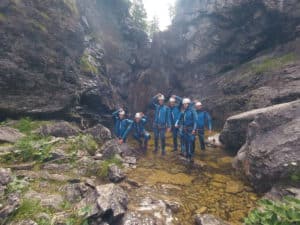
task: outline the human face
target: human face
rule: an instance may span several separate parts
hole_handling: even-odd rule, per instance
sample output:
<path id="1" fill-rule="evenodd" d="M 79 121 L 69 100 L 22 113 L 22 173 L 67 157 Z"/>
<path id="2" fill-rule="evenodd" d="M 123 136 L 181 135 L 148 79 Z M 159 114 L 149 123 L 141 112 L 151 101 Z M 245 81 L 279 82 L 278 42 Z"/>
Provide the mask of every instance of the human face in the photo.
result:
<path id="1" fill-rule="evenodd" d="M 122 119 L 124 119 L 125 115 L 123 114 L 119 114 L 119 118 Z"/>
<path id="2" fill-rule="evenodd" d="M 159 102 L 159 105 L 163 105 L 164 104 L 164 100 L 161 99 L 157 102 Z"/>
<path id="3" fill-rule="evenodd" d="M 196 108 L 197 110 L 201 110 L 202 109 L 202 105 L 196 105 Z"/>
<path id="4" fill-rule="evenodd" d="M 175 106 L 175 102 L 173 101 L 170 102 L 170 107 L 174 107 Z"/>
<path id="5" fill-rule="evenodd" d="M 186 103 L 184 105 L 183 103 L 183 108 L 186 109 L 187 109 L 189 105 L 190 104 Z"/>
<path id="6" fill-rule="evenodd" d="M 141 118 L 140 117 L 136 118 L 135 119 L 135 120 L 138 124 L 141 120 Z"/>

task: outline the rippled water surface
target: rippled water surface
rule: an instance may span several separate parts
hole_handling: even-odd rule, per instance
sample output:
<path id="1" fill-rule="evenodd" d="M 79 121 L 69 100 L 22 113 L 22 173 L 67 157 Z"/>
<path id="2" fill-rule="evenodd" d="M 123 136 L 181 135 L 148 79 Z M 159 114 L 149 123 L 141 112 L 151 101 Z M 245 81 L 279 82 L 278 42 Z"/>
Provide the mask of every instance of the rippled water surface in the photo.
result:
<path id="1" fill-rule="evenodd" d="M 222 149 L 209 147 L 205 152 L 200 152 L 199 147 L 197 147 L 194 166 L 190 166 L 175 153 L 171 152 L 170 136 L 168 140 L 167 155 L 163 157 L 159 154 L 156 155 L 152 153 L 153 143 L 150 143 L 150 148 L 145 156 L 142 157 L 138 162 L 137 168 L 128 172 L 128 179 L 137 182 L 139 187 L 129 189 L 130 201 L 129 209 L 139 210 L 144 213 L 153 214 L 157 217 L 163 217 L 170 224 L 176 224 L 187 225 L 194 224 L 193 214 L 198 213 L 210 213 L 220 217 L 234 224 L 241 224 L 242 219 L 255 204 L 258 197 L 253 191 L 251 187 L 242 182 L 240 178 L 234 173 L 231 164 L 233 158 L 229 156 Z M 147 202 L 155 200 L 158 208 L 160 204 L 160 200 L 176 203 L 180 205 L 179 210 L 175 210 L 172 217 L 162 210 L 161 214 L 157 212 L 157 208 L 152 210 Z"/>

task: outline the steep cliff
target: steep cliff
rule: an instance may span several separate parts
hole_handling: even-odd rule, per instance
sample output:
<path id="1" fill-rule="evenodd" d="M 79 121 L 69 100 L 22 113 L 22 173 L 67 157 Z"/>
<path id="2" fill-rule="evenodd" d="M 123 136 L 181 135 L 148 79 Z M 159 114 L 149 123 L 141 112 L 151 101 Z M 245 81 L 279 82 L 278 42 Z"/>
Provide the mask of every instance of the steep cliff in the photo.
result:
<path id="1" fill-rule="evenodd" d="M 133 85 L 131 98 L 134 108 L 143 106 L 145 97 L 153 94 L 158 91 L 164 91 L 166 95 L 174 93 L 202 100 L 206 106 L 212 113 L 217 125 L 221 125 L 228 116 L 239 112 L 296 99 L 300 97 L 299 88 L 299 43 L 300 5 L 299 1 L 244 1 L 234 0 L 226 1 L 218 0 L 210 1 L 178 1 L 176 16 L 170 29 L 157 35 L 152 43 L 152 63 L 150 68 L 139 73 L 137 77 L 138 83 Z"/>
<path id="2" fill-rule="evenodd" d="M 133 69 L 137 64 L 135 60 L 138 49 L 147 46 L 147 36 L 144 32 L 134 28 L 129 13 L 129 5 L 127 1 L 119 0 L 110 1 L 100 0 L 77 1 L 73 0 L 25 1 L 5 0 L 0 2 L 0 34 L 1 40 L 0 49 L 0 113 L 1 117 L 30 115 L 44 117 L 88 118 L 92 121 L 105 121 L 105 115 L 123 102 L 122 98 L 126 99 L 127 91 L 126 87 Z"/>

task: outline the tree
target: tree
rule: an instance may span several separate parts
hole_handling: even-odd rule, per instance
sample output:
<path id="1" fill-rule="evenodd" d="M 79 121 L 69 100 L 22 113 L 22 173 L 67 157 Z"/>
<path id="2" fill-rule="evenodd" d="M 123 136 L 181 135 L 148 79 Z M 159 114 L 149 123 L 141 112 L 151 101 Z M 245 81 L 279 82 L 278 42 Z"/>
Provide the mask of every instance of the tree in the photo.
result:
<path id="1" fill-rule="evenodd" d="M 147 14 L 142 0 L 133 0 L 132 3 L 131 9 L 130 11 L 131 15 L 136 27 L 145 31 L 147 30 Z"/>
<path id="2" fill-rule="evenodd" d="M 176 9 L 175 5 L 171 4 L 168 5 L 169 16 L 171 20 L 171 22 L 174 18 L 176 13 Z"/>
<path id="3" fill-rule="evenodd" d="M 154 34 L 160 31 L 159 26 L 159 20 L 157 16 L 154 16 L 150 22 L 149 21 L 148 31 L 150 38 L 153 39 Z"/>

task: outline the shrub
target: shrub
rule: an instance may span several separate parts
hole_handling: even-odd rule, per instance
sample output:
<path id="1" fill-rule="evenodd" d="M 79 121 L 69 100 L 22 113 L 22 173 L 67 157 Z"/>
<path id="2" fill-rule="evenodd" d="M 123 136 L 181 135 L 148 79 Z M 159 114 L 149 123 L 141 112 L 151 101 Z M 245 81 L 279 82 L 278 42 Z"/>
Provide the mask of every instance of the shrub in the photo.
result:
<path id="1" fill-rule="evenodd" d="M 94 138 L 90 135 L 79 135 L 74 139 L 70 139 L 69 142 L 70 145 L 68 150 L 72 153 L 74 153 L 76 154 L 78 150 L 83 150 L 87 151 L 90 155 L 94 155 L 97 149 L 98 149 L 98 145 Z"/>
<path id="2" fill-rule="evenodd" d="M 53 144 L 51 144 L 46 143 L 50 141 L 50 137 L 41 137 L 37 135 L 30 135 L 23 138 L 16 143 L 15 146 L 17 150 L 14 153 L 14 158 L 21 161 L 25 162 L 33 160 L 42 161 L 49 157 L 49 153 Z"/>
<path id="3" fill-rule="evenodd" d="M 247 225 L 300 225 L 300 200 L 291 197 L 287 197 L 281 201 L 273 201 L 265 199 L 260 201 L 258 208 L 251 211 L 248 216 L 243 222 Z"/>
<path id="4" fill-rule="evenodd" d="M 44 218 L 37 218 L 37 215 L 41 213 L 45 213 L 50 214 L 52 213 L 50 209 L 45 207 L 41 206 L 40 201 L 32 199 L 23 199 L 19 208 L 15 211 L 13 215 L 10 216 L 9 221 L 19 221 L 29 219 L 31 219 L 38 223 L 40 225 L 52 224 L 51 223 L 51 222 Z"/>
<path id="5" fill-rule="evenodd" d="M 114 156 L 102 162 L 100 168 L 99 176 L 104 178 L 108 176 L 108 170 L 110 165 L 114 164 L 118 166 L 119 167 L 123 166 L 122 165 L 122 161 L 118 158 Z"/>
<path id="6" fill-rule="evenodd" d="M 13 127 L 17 129 L 21 132 L 27 134 L 29 134 L 34 130 L 38 128 L 43 124 L 48 123 L 45 121 L 35 121 L 28 117 L 24 117 L 26 118 L 21 118 Z"/>

